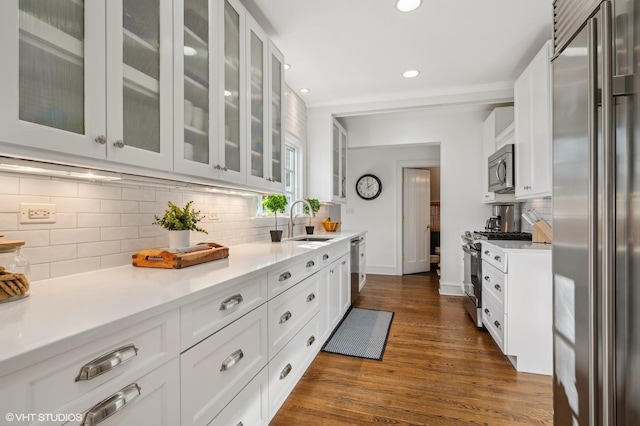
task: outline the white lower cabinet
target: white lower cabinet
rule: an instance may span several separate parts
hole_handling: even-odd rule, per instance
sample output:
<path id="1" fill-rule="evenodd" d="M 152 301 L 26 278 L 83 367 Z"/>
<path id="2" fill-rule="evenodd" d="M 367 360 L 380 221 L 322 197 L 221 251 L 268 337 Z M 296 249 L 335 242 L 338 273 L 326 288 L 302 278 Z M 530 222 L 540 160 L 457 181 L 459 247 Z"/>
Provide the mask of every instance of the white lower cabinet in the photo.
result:
<path id="1" fill-rule="evenodd" d="M 499 347 L 518 371 L 549 375 L 553 373 L 552 338 L 552 289 L 551 250 L 546 250 L 532 244 L 533 249 L 505 249 L 496 245 L 482 242 L 482 317 L 483 323 Z"/>
<path id="2" fill-rule="evenodd" d="M 314 274 L 292 288 L 274 298 L 268 302 L 269 316 L 269 359 L 273 358 L 303 326 L 314 315 L 319 311 L 321 298 L 320 291 L 320 278 L 318 274 Z"/>
<path id="3" fill-rule="evenodd" d="M 181 384 L 181 425 L 207 425 L 245 386 L 268 362 L 267 305 L 262 305 L 182 354 L 180 358 Z"/>
<path id="4" fill-rule="evenodd" d="M 321 348 L 319 315 L 316 314 L 269 363 L 269 420 L 273 418 Z"/>
<path id="5" fill-rule="evenodd" d="M 268 367 L 264 367 L 249 383 L 224 409 L 208 426 L 226 426 L 230 425 L 235 426 L 239 425 L 254 426 L 268 425 L 269 419 L 268 395 L 269 391 L 269 382 Z"/>
<path id="6" fill-rule="evenodd" d="M 334 329 L 340 322 L 346 312 L 349 308 L 351 303 L 350 278 L 350 255 L 346 254 L 335 261 L 322 271 L 320 276 L 322 303 L 323 303 L 320 316 L 320 320 L 322 333 L 322 340 L 325 341 Z"/>
<path id="7" fill-rule="evenodd" d="M 179 355 L 179 318 L 177 309 L 169 312 L 91 341 L 52 358 L 16 372 L 2 378 L 0 389 L 0 407 L 10 407 L 13 413 L 77 413 L 82 412 Z M 47 424 L 35 418 L 21 424 Z"/>
<path id="8" fill-rule="evenodd" d="M 83 419 L 92 419 L 93 423 L 84 424 L 96 424 L 105 416 L 109 416 L 99 423 L 106 426 L 147 425 L 170 426 L 178 425 L 180 421 L 180 393 L 179 360 L 177 357 L 143 377 L 132 382 L 128 385 L 106 396 L 103 400 L 88 408 L 82 409 Z M 68 425 L 83 425 L 83 420 L 73 419 Z"/>

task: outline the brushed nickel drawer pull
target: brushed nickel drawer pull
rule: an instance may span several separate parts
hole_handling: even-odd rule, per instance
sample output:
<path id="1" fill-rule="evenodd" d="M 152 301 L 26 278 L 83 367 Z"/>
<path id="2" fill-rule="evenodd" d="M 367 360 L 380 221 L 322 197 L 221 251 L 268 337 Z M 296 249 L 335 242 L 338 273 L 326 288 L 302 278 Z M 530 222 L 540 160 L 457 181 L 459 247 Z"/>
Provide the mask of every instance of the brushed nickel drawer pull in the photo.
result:
<path id="1" fill-rule="evenodd" d="M 233 367 L 235 365 L 244 357 L 244 352 L 240 349 L 238 349 L 229 356 L 224 360 L 221 366 L 220 371 L 226 371 Z"/>
<path id="2" fill-rule="evenodd" d="M 279 277 L 278 281 L 280 282 L 288 280 L 290 277 L 291 279 L 291 274 L 288 270 L 287 272 L 281 274 Z"/>
<path id="3" fill-rule="evenodd" d="M 487 308 L 484 309 L 485 315 L 486 313 L 489 317 L 490 315 L 490 310 Z"/>
<path id="4" fill-rule="evenodd" d="M 95 377 L 107 372 L 137 356 L 138 350 L 134 344 L 129 344 L 97 358 L 82 366 L 78 375 L 75 379 L 76 382 L 83 380 L 90 380 Z"/>
<path id="5" fill-rule="evenodd" d="M 484 276 L 484 280 L 488 282 L 492 281 L 490 280 L 490 276 Z"/>
<path id="6" fill-rule="evenodd" d="M 500 331 L 502 328 L 500 322 L 496 320 L 495 322 L 494 320 L 494 324 Z"/>
<path id="7" fill-rule="evenodd" d="M 307 268 L 315 266 L 315 262 L 312 260 L 311 260 L 307 262 L 306 265 Z"/>
<path id="8" fill-rule="evenodd" d="M 493 257 L 495 258 L 494 259 L 499 262 L 501 262 L 501 257 L 497 255 Z"/>
<path id="9" fill-rule="evenodd" d="M 484 250 L 484 254 L 488 256 L 489 254 L 490 256 L 490 251 L 486 250 L 485 252 Z"/>
<path id="10" fill-rule="evenodd" d="M 282 324 L 284 323 L 290 319 L 292 315 L 290 311 L 286 311 L 281 317 L 280 316 L 279 323 Z"/>
<path id="11" fill-rule="evenodd" d="M 241 422 L 243 421 L 239 422 L 236 426 L 244 426 L 243 422 Z"/>
<path id="12" fill-rule="evenodd" d="M 329 254 L 324 254 L 323 256 L 323 260 L 325 260 L 329 259 L 330 255 L 329 257 Z"/>
<path id="13" fill-rule="evenodd" d="M 281 380 L 287 377 L 291 371 L 292 369 L 292 367 L 290 363 L 288 363 L 284 368 L 281 373 L 279 377 L 280 379 Z"/>
<path id="14" fill-rule="evenodd" d="M 222 302 L 221 303 L 219 310 L 223 311 L 228 310 L 234 307 L 243 302 L 243 298 L 241 294 L 237 294 L 230 297 Z"/>
<path id="15" fill-rule="evenodd" d="M 495 284 L 494 287 L 497 291 L 502 292 L 502 289 L 500 285 L 499 284 Z"/>
<path id="16" fill-rule="evenodd" d="M 306 347 L 307 346 L 311 346 L 315 341 L 315 337 L 313 336 L 311 336 L 307 341 Z"/>
<path id="17" fill-rule="evenodd" d="M 85 415 L 81 426 L 93 426 L 97 425 L 107 418 L 121 410 L 141 395 L 141 388 L 135 383 L 129 385 L 92 407 Z"/>
<path id="18" fill-rule="evenodd" d="M 315 298 L 316 297 L 314 293 L 312 293 L 307 296 L 306 301 L 309 302 L 313 301 Z"/>
<path id="19" fill-rule="evenodd" d="M 346 260 L 342 262 L 342 265 L 346 265 Z"/>

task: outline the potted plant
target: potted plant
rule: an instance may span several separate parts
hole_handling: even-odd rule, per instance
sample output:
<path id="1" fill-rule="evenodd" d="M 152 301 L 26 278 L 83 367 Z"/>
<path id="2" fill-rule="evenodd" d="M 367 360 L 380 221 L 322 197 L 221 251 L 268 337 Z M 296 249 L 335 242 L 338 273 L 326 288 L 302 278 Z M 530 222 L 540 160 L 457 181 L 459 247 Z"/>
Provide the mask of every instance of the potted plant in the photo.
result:
<path id="1" fill-rule="evenodd" d="M 309 225 L 305 227 L 307 235 L 308 234 L 313 234 L 314 230 L 315 227 L 311 225 L 311 215 L 309 209 L 309 205 L 308 207 L 305 203 L 303 206 L 303 213 L 309 215 Z M 314 215 L 319 211 L 320 207 L 320 202 L 316 199 L 310 198 L 306 198 L 307 203 L 308 202 L 312 209 Z"/>
<path id="2" fill-rule="evenodd" d="M 277 212 L 283 213 L 285 212 L 285 208 L 288 203 L 287 199 L 284 195 L 280 194 L 272 194 L 263 197 L 262 202 L 265 209 L 270 213 L 275 214 L 275 230 L 270 230 L 271 238 L 272 242 L 280 242 L 283 230 L 277 230 Z"/>
<path id="3" fill-rule="evenodd" d="M 190 238 L 189 240 L 190 231 L 196 231 L 208 234 L 208 232 L 197 225 L 202 219 L 200 215 L 200 211 L 191 210 L 192 201 L 187 202 L 183 210 L 170 201 L 168 201 L 168 206 L 162 218 L 154 214 L 155 221 L 152 224 L 161 226 L 169 231 L 169 248 L 180 248 L 189 246 Z"/>

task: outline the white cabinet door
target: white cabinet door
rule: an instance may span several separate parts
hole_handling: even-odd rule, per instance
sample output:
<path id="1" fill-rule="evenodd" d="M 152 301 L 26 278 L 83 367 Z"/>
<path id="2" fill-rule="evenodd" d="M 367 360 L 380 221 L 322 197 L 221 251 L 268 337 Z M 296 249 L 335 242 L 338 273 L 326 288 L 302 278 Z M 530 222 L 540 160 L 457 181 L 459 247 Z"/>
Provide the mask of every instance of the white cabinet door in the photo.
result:
<path id="1" fill-rule="evenodd" d="M 338 264 L 339 271 L 340 293 L 340 320 L 347 311 L 351 305 L 351 292 L 350 269 L 350 255 L 345 255 L 339 259 L 339 266 Z"/>
<path id="2" fill-rule="evenodd" d="M 0 53 L 5 63 L 0 69 L 0 90 L 2 97 L 0 104 L 0 140 L 7 144 L 7 150 L 18 151 L 23 147 L 39 148 L 54 153 L 74 154 L 98 158 L 106 158 L 106 147 L 94 141 L 98 136 L 106 134 L 105 40 L 106 34 L 104 13 L 105 0 L 64 2 L 63 7 L 51 8 L 49 2 L 27 1 L 0 1 Z"/>
<path id="3" fill-rule="evenodd" d="M 247 175 L 246 169 L 247 129 L 246 105 L 248 98 L 246 91 L 246 36 L 245 21 L 246 13 L 244 7 L 236 0 L 219 1 L 219 13 L 218 24 L 221 32 L 218 47 L 221 59 L 219 63 L 220 84 L 218 91 L 224 96 L 219 96 L 219 111 L 221 115 L 220 121 L 223 125 L 219 126 L 218 148 L 214 168 L 217 172 L 220 179 L 237 183 L 246 183 Z"/>
<path id="4" fill-rule="evenodd" d="M 265 33 L 251 17 L 247 15 L 246 22 L 246 38 L 247 46 L 246 51 L 247 71 L 248 117 L 246 124 L 248 137 L 247 162 L 247 184 L 268 189 L 269 168 L 268 153 L 268 86 L 268 39 Z"/>
<path id="5" fill-rule="evenodd" d="M 90 407 L 67 412 L 82 412 L 84 417 L 89 417 L 93 415 L 96 422 L 86 424 L 97 424 L 97 420 L 107 413 L 113 413 L 99 423 L 104 426 L 140 425 L 174 426 L 180 423 L 180 396 L 179 361 L 177 357 L 166 364 L 123 388 L 114 390 L 101 401 Z M 75 419 L 67 425 L 79 425 L 84 423 Z"/>
<path id="6" fill-rule="evenodd" d="M 218 38 L 217 16 L 219 11 L 217 6 L 211 5 L 208 0 L 184 0 L 174 2 L 174 99 L 174 170 L 182 173 L 210 178 L 217 176 L 217 172 L 213 167 L 217 158 L 218 128 L 218 82 L 219 78 L 217 50 Z"/>
<path id="7" fill-rule="evenodd" d="M 269 168 L 269 175 L 267 179 L 269 182 L 269 188 L 273 191 L 283 191 L 285 187 L 284 169 L 285 149 L 284 137 L 285 133 L 283 114 L 284 108 L 284 55 L 278 50 L 274 44 L 270 42 L 269 45 L 269 93 L 270 97 L 269 120 L 269 154 L 268 158 Z"/>
<path id="8" fill-rule="evenodd" d="M 346 172 L 347 133 L 343 126 L 334 118 L 332 126 L 332 155 L 331 159 L 332 183 L 332 200 L 336 202 L 346 202 L 347 198 L 346 191 L 346 178 L 347 170 Z"/>
<path id="9" fill-rule="evenodd" d="M 551 47 L 549 40 L 543 47 L 515 83 L 514 88 L 516 135 L 516 197 L 522 199 L 550 196 L 552 192 L 551 169 L 552 130 L 551 123 L 551 67 L 550 63 Z"/>
<path id="10" fill-rule="evenodd" d="M 108 160 L 162 170 L 171 170 L 173 166 L 173 13 L 171 3 L 157 0 L 125 1 L 107 1 L 106 15 L 107 29 L 107 137 L 106 146 Z"/>

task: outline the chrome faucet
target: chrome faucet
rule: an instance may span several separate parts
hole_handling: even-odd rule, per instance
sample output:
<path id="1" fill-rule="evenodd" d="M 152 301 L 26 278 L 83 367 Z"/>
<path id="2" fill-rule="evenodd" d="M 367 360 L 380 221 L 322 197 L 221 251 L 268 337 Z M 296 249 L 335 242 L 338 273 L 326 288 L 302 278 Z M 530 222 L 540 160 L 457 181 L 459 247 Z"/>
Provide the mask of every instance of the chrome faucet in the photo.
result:
<path id="1" fill-rule="evenodd" d="M 290 211 L 290 217 L 288 229 L 288 238 L 294 237 L 293 236 L 293 230 L 295 217 L 294 214 L 294 209 L 295 205 L 299 203 L 303 203 L 307 205 L 308 208 L 310 213 L 310 217 L 314 217 L 315 215 L 313 209 L 308 201 L 304 199 L 300 199 L 295 201 L 291 204 Z"/>

